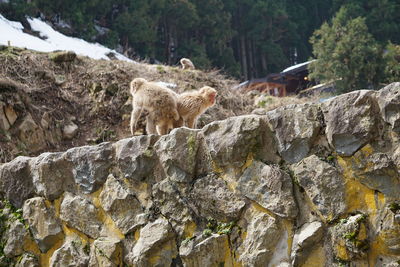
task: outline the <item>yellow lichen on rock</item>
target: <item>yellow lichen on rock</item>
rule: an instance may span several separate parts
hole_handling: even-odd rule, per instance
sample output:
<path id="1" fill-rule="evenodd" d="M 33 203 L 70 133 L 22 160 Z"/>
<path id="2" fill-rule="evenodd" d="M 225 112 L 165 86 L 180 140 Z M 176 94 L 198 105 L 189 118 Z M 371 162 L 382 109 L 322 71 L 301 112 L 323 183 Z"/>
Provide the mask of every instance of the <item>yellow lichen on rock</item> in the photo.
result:
<path id="1" fill-rule="evenodd" d="M 197 228 L 197 226 L 194 222 L 190 221 L 191 222 L 186 223 L 184 229 L 184 236 L 185 238 L 189 238 L 193 237 L 195 232 Z"/>
<path id="2" fill-rule="evenodd" d="M 98 210 L 98 217 L 103 223 L 103 229 L 106 229 L 108 238 L 109 237 L 116 238 L 116 239 L 121 240 L 125 238 L 124 234 L 118 228 L 115 223 L 110 216 L 106 214 L 106 213 L 103 209 L 100 202 L 99 196 L 102 190 L 102 188 L 100 188 L 100 189 L 90 195 L 91 198 L 94 205 Z"/>
<path id="3" fill-rule="evenodd" d="M 54 252 L 58 249 L 63 245 L 65 238 L 64 240 L 64 237 L 58 240 L 53 247 L 49 249 L 46 253 L 41 253 L 39 257 L 39 262 L 41 267 L 49 267 L 50 265 L 50 260 Z"/>
<path id="4" fill-rule="evenodd" d="M 322 246 L 318 246 L 320 247 L 315 248 L 307 258 L 307 260 L 300 266 L 305 267 L 316 267 L 325 266 L 326 259 L 324 250 Z"/>
<path id="5" fill-rule="evenodd" d="M 343 171 L 343 176 L 345 180 L 346 200 L 347 209 L 347 213 L 363 211 L 367 212 L 369 215 L 369 217 L 374 217 L 378 209 L 382 208 L 385 203 L 385 198 L 383 194 L 369 188 L 362 184 L 357 180 L 355 178 L 353 167 L 353 163 L 360 161 L 360 158 L 355 155 L 351 157 L 342 157 L 338 156 L 338 162 Z M 372 147 L 369 145 L 367 145 L 360 150 L 362 155 L 367 156 L 373 153 Z"/>

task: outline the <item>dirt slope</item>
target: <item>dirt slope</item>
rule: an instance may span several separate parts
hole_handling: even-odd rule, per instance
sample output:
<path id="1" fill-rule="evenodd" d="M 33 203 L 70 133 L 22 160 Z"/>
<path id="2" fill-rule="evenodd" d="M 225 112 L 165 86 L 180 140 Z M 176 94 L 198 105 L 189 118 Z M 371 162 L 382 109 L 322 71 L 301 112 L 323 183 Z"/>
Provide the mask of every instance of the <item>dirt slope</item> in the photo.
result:
<path id="1" fill-rule="evenodd" d="M 1 47 L 0 52 L 0 106 L 5 114 L 5 109 L 11 110 L 16 116 L 16 120 L 8 127 L 0 125 L 0 162 L 8 161 L 18 155 L 34 155 L 46 151 L 60 151 L 72 147 L 121 139 L 129 136 L 129 120 L 131 108 L 128 90 L 129 83 L 133 78 L 142 77 L 152 81 L 159 81 L 176 84 L 175 91 L 180 93 L 186 90 L 196 89 L 206 85 L 216 88 L 219 94 L 216 106 L 210 109 L 199 119 L 198 128 L 212 121 L 224 119 L 231 116 L 249 113 L 252 108 L 251 98 L 231 91 L 230 88 L 239 82 L 230 79 L 215 71 L 184 71 L 177 67 L 141 63 L 135 64 L 119 61 L 94 60 L 86 57 L 42 53 L 10 47 Z M 66 125 L 75 125 L 79 128 L 72 138 L 67 134 L 63 132 Z"/>

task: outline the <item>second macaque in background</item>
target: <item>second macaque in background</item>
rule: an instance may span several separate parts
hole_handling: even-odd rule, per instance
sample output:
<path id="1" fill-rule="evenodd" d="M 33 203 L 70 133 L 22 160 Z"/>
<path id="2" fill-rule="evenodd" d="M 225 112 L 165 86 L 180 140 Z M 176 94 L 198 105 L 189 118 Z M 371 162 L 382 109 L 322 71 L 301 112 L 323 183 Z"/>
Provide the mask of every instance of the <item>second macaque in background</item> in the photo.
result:
<path id="1" fill-rule="evenodd" d="M 217 91 L 213 87 L 206 86 L 196 91 L 192 91 L 183 93 L 178 95 L 177 102 L 177 109 L 180 116 L 180 119 L 174 123 L 174 128 L 185 126 L 191 128 L 196 128 L 197 118 L 202 114 L 209 108 L 213 106 L 216 102 Z"/>

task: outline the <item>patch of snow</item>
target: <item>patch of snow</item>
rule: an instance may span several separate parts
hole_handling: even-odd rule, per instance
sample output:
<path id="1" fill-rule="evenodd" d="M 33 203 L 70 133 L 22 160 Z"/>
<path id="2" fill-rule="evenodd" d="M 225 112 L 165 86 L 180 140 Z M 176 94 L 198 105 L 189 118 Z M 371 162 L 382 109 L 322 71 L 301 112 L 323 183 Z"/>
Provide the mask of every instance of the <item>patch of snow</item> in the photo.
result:
<path id="1" fill-rule="evenodd" d="M 168 83 L 160 81 L 155 83 L 158 84 L 158 85 L 163 87 L 170 88 L 172 89 L 177 87 L 177 85 L 173 83 Z"/>
<path id="2" fill-rule="evenodd" d="M 47 24 L 39 19 L 35 18 L 27 18 L 33 31 L 38 31 L 41 37 L 45 38 L 45 40 L 36 37 L 23 32 L 23 27 L 21 23 L 8 20 L 1 15 L 0 16 L 0 44 L 7 45 L 9 40 L 12 46 L 23 47 L 34 50 L 44 52 L 49 52 L 57 50 L 64 50 L 73 51 L 77 54 L 90 57 L 94 59 L 103 59 L 110 60 L 107 56 L 110 52 L 114 54 L 117 59 L 134 63 L 134 61 L 115 51 L 105 47 L 97 43 L 90 43 L 78 38 L 69 37 L 56 31 Z"/>
<path id="3" fill-rule="evenodd" d="M 52 46 L 48 43 L 41 39 L 25 33 L 22 31 L 24 27 L 20 22 L 9 21 L 0 15 L 0 44 L 7 45 L 9 41 L 12 46 L 22 47 L 26 47 L 35 50 L 44 52 L 48 52 L 53 51 Z"/>
<path id="4" fill-rule="evenodd" d="M 315 59 L 313 60 L 297 64 L 289 67 L 283 70 L 281 73 L 289 71 L 297 68 L 308 64 L 314 61 L 315 61 Z"/>

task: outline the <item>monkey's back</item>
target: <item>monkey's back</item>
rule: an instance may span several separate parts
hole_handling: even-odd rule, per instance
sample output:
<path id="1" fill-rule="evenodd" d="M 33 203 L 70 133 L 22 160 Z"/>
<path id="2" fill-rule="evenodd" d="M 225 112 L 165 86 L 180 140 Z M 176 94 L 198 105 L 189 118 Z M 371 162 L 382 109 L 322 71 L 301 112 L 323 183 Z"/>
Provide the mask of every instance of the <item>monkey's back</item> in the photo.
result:
<path id="1" fill-rule="evenodd" d="M 150 82 L 143 85 L 138 92 L 140 96 L 146 104 L 148 111 L 153 113 L 156 121 L 166 118 L 173 119 L 177 117 L 177 108 L 176 97 L 174 92 L 168 89 L 162 87 L 156 84 Z"/>
<path id="2" fill-rule="evenodd" d="M 190 93 L 185 93 L 180 95 L 178 98 L 178 109 L 179 115 L 180 113 L 182 117 L 196 117 L 202 113 L 205 108 L 205 99 L 197 92 L 188 92 Z"/>

